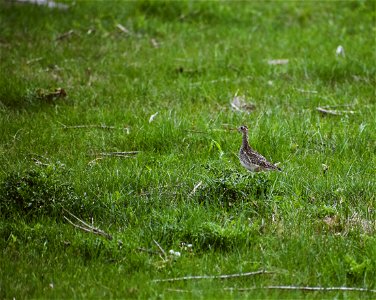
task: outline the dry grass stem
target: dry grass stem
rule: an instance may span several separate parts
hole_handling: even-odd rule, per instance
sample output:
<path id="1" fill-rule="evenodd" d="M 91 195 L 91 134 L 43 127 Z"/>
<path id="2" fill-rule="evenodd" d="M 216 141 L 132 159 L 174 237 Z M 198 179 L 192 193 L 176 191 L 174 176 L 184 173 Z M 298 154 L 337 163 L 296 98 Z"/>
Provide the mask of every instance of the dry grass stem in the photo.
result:
<path id="1" fill-rule="evenodd" d="M 328 107 L 316 107 L 317 111 L 323 114 L 333 115 L 340 116 L 338 115 L 349 114 L 355 114 L 355 111 L 349 110 L 335 110 L 331 109 Z"/>
<path id="2" fill-rule="evenodd" d="M 160 112 L 156 112 L 156 113 L 151 115 L 149 119 L 149 123 L 153 122 L 153 121 L 155 118 L 159 113 Z"/>
<path id="3" fill-rule="evenodd" d="M 103 159 L 103 157 L 98 157 L 92 160 L 88 163 L 89 166 L 93 166 L 95 164 L 99 161 Z"/>
<path id="4" fill-rule="evenodd" d="M 98 154 L 96 153 L 90 154 L 96 156 L 98 156 L 97 157 L 89 162 L 88 161 L 88 165 L 92 166 L 101 160 L 102 160 L 105 158 L 115 157 L 120 158 L 133 158 L 141 151 L 128 151 L 126 152 L 102 152 Z"/>
<path id="5" fill-rule="evenodd" d="M 62 127 L 64 129 L 95 129 L 114 130 L 124 130 L 128 135 L 130 132 L 130 128 L 128 127 L 119 128 L 114 126 L 110 126 L 103 124 L 98 125 L 94 124 L 84 125 L 66 125 L 60 122 L 58 122 Z"/>
<path id="6" fill-rule="evenodd" d="M 156 279 L 152 281 L 154 282 L 168 282 L 181 281 L 190 280 L 211 279 L 228 279 L 235 278 L 252 276 L 264 274 L 272 274 L 276 272 L 261 270 L 259 271 L 250 272 L 244 273 L 229 274 L 219 275 L 211 275 L 193 276 L 189 276 L 173 278 L 163 279 Z"/>
<path id="7" fill-rule="evenodd" d="M 131 33 L 127 28 L 120 24 L 117 24 L 116 27 L 121 31 L 126 34 L 130 35 Z"/>
<path id="8" fill-rule="evenodd" d="M 198 188 L 202 185 L 202 181 L 201 181 L 197 183 L 194 187 L 190 194 L 190 196 L 193 196 L 196 192 Z"/>
<path id="9" fill-rule="evenodd" d="M 348 287 L 331 287 L 299 286 L 266 286 L 262 287 L 261 285 L 261 287 L 239 288 L 226 288 L 223 290 L 236 291 L 249 291 L 259 289 L 264 289 L 287 290 L 291 290 L 312 291 L 320 291 L 324 292 L 333 291 L 346 291 L 365 292 L 376 293 L 376 290 L 368 289 L 364 288 Z"/>
<path id="10" fill-rule="evenodd" d="M 271 59 L 273 60 L 268 60 L 268 64 L 271 65 L 284 65 L 289 63 L 289 60 L 287 59 Z"/>
<path id="11" fill-rule="evenodd" d="M 133 156 L 141 152 L 139 151 L 125 151 L 123 152 L 102 152 L 98 154 L 101 156 L 109 156 L 122 157 L 126 157 Z"/>
<path id="12" fill-rule="evenodd" d="M 35 63 L 40 61 L 44 59 L 43 57 L 39 57 L 31 59 L 26 62 L 27 65 Z"/>
<path id="13" fill-rule="evenodd" d="M 73 35 L 74 34 L 75 34 L 74 30 L 69 30 L 69 31 L 62 34 L 58 36 L 55 40 L 57 41 L 65 39 Z"/>
<path id="14" fill-rule="evenodd" d="M 154 38 L 153 37 L 150 41 L 152 46 L 155 48 L 159 48 L 160 47 L 160 43 Z"/>
<path id="15" fill-rule="evenodd" d="M 34 161 L 36 165 L 46 167 L 50 165 L 51 164 L 44 163 L 39 160 L 35 158 L 32 158 L 30 159 Z"/>
<path id="16" fill-rule="evenodd" d="M 163 259 L 165 260 L 167 259 L 167 255 L 165 251 L 156 240 L 153 239 L 153 241 L 160 251 L 161 255 L 163 255 Z"/>
<path id="17" fill-rule="evenodd" d="M 298 88 L 294 90 L 304 93 L 309 93 L 316 94 L 319 92 L 315 90 L 306 90 Z"/>
<path id="18" fill-rule="evenodd" d="M 70 212 L 65 209 L 62 209 L 66 212 L 72 217 L 82 224 L 83 225 L 76 224 L 68 218 L 69 217 L 64 216 L 64 219 L 68 221 L 69 223 L 75 227 L 84 231 L 87 232 L 102 236 L 109 240 L 112 240 L 113 238 L 111 235 L 98 228 L 88 224 Z"/>
<path id="19" fill-rule="evenodd" d="M 193 292 L 189 290 L 179 289 L 173 289 L 169 288 L 165 290 L 168 291 L 173 292 L 184 293 L 188 293 Z M 197 291 L 196 289 L 195 291 Z"/>

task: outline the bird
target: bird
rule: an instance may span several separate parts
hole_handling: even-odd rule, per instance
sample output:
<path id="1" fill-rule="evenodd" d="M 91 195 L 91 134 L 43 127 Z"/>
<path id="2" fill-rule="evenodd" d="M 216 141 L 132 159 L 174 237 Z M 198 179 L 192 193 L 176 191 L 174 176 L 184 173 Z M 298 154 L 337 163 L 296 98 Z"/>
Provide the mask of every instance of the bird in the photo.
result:
<path id="1" fill-rule="evenodd" d="M 238 131 L 242 133 L 242 144 L 239 151 L 239 158 L 241 165 L 251 172 L 270 171 L 282 171 L 279 167 L 274 164 L 270 162 L 263 156 L 256 151 L 249 145 L 248 138 L 248 126 L 243 125 L 238 128 Z"/>

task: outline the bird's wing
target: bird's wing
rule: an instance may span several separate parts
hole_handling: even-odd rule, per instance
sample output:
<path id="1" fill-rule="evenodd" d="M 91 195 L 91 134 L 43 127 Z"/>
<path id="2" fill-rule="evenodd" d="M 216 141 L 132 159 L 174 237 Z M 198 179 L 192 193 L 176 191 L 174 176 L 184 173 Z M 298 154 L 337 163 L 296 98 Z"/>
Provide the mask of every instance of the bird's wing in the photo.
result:
<path id="1" fill-rule="evenodd" d="M 272 163 L 266 160 L 263 160 L 259 162 L 260 167 L 264 168 L 265 169 L 279 170 L 279 168 Z"/>
<path id="2" fill-rule="evenodd" d="M 266 169 L 276 170 L 280 170 L 279 168 L 272 163 L 270 162 L 263 156 L 257 152 L 255 151 L 253 151 L 254 154 L 256 158 L 254 159 L 257 160 L 257 163 L 261 168 Z"/>

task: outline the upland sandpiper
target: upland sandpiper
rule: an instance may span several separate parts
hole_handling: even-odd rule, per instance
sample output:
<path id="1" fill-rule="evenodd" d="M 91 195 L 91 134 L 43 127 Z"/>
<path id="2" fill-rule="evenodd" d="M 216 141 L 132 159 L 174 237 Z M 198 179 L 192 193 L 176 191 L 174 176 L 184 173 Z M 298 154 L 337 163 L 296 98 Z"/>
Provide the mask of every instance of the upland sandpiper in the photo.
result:
<path id="1" fill-rule="evenodd" d="M 238 131 L 242 133 L 243 136 L 242 141 L 242 145 L 239 151 L 239 158 L 241 165 L 251 172 L 270 171 L 281 171 L 281 169 L 269 161 L 264 157 L 253 149 L 249 144 L 248 139 L 248 130 L 247 126 L 243 126 L 239 127 Z"/>

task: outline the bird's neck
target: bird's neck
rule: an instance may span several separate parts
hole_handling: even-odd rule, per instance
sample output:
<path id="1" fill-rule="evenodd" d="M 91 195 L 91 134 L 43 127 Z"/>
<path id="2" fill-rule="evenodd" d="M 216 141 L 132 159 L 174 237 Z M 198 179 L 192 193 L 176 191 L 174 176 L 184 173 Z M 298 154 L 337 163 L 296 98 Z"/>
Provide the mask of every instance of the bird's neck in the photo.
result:
<path id="1" fill-rule="evenodd" d="M 243 148 L 250 148 L 248 140 L 248 135 L 245 131 L 243 134 L 242 142 Z"/>

